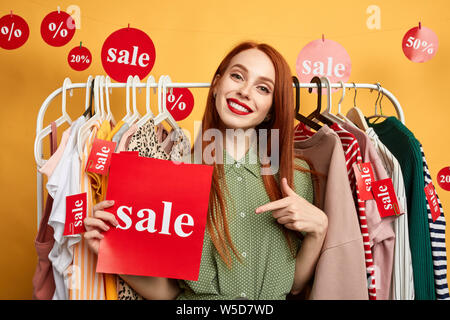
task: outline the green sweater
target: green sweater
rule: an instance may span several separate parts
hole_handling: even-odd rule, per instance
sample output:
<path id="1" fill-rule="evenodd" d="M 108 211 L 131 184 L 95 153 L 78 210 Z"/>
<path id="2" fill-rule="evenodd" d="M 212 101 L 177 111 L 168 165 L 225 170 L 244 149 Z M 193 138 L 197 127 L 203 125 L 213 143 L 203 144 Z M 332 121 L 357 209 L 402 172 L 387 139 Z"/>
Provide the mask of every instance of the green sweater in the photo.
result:
<path id="1" fill-rule="evenodd" d="M 389 117 L 383 122 L 376 124 L 371 124 L 367 121 L 369 126 L 373 127 L 382 142 L 398 160 L 402 170 L 407 200 L 407 210 L 409 226 L 410 242 L 414 277 L 415 297 L 418 300 L 436 300 L 435 291 L 430 236 L 426 204 L 424 194 L 424 181 L 422 155 L 420 149 L 420 144 L 411 131 L 398 120 L 394 117 Z"/>

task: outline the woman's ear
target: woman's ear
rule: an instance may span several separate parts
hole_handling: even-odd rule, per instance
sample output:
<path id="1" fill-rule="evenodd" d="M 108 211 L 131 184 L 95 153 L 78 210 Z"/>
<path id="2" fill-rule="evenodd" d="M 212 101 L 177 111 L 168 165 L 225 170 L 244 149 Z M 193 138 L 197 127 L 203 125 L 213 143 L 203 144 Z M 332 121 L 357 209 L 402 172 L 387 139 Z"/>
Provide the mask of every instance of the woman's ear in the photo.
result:
<path id="1" fill-rule="evenodd" d="M 214 78 L 212 84 L 211 83 L 211 88 L 215 88 L 215 87 L 217 83 L 220 78 L 220 74 L 217 74 Z M 213 90 L 213 96 L 215 99 L 217 92 L 216 94 L 215 90 Z"/>

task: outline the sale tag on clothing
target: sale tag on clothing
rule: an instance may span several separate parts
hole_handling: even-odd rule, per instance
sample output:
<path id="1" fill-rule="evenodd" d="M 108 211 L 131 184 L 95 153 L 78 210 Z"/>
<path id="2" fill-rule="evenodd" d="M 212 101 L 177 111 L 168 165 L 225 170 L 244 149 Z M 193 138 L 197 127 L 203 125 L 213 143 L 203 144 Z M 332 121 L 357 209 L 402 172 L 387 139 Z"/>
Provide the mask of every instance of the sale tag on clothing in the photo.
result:
<path id="1" fill-rule="evenodd" d="M 391 178 L 376 181 L 372 181 L 372 188 L 373 198 L 375 199 L 380 216 L 383 218 L 391 216 L 398 216 L 402 214 L 401 210 L 399 206 L 396 194 L 393 185 Z"/>
<path id="2" fill-rule="evenodd" d="M 436 192 L 434 186 L 432 182 L 430 182 L 424 187 L 426 197 L 430 210 L 433 222 L 434 222 L 439 218 L 440 214 L 440 207 L 437 198 Z"/>
<path id="3" fill-rule="evenodd" d="M 71 235 L 80 234 L 86 231 L 83 222 L 87 215 L 87 193 L 85 192 L 83 193 L 77 194 L 66 197 L 66 215 L 65 226 L 63 236 Z"/>
<path id="4" fill-rule="evenodd" d="M 97 272 L 106 273 L 162 277 L 197 281 L 199 272 L 208 207 L 213 167 L 205 165 L 177 163 L 170 161 L 116 153 L 112 155 L 106 199 L 114 201 L 114 206 L 104 209 L 115 215 L 119 225 L 103 233 L 104 237 L 100 244 L 97 267 Z"/>
<path id="5" fill-rule="evenodd" d="M 107 175 L 111 160 L 111 156 L 114 152 L 116 144 L 116 142 L 103 140 L 96 138 L 92 145 L 91 151 L 86 164 L 86 171 L 96 173 L 102 175 Z"/>
<path id="6" fill-rule="evenodd" d="M 372 167 L 370 162 L 366 163 L 357 163 L 353 164 L 353 169 L 355 174 L 357 187 L 359 194 L 359 198 L 362 200 L 368 200 L 373 199 L 373 195 L 371 191 L 371 185 L 374 180 L 374 176 Z"/>

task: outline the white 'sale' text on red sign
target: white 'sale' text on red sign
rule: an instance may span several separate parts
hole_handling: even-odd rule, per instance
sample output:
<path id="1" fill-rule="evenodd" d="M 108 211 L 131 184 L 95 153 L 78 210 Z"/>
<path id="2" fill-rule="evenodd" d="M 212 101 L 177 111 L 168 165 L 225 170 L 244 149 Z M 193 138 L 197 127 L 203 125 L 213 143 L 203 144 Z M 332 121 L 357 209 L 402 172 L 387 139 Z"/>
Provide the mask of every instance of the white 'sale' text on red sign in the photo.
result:
<path id="1" fill-rule="evenodd" d="M 433 184 L 431 182 L 426 185 L 424 189 L 426 197 L 430 210 L 433 222 L 434 222 L 439 218 L 440 214 L 440 208 L 435 189 Z"/>
<path id="2" fill-rule="evenodd" d="M 96 137 L 92 145 L 91 151 L 88 158 L 86 166 L 86 171 L 96 173 L 102 175 L 108 174 L 108 171 L 111 159 L 111 155 L 114 153 L 116 142 L 103 140 Z"/>
<path id="3" fill-rule="evenodd" d="M 77 194 L 66 197 L 66 215 L 65 226 L 63 236 L 79 234 L 85 232 L 83 220 L 87 217 L 87 193 L 86 192 Z"/>
<path id="4" fill-rule="evenodd" d="M 373 198 L 375 199 L 380 216 L 383 218 L 391 216 L 397 216 L 402 214 L 401 210 L 398 203 L 397 197 L 395 193 L 392 181 L 390 178 L 376 181 L 372 181 L 372 188 Z"/>

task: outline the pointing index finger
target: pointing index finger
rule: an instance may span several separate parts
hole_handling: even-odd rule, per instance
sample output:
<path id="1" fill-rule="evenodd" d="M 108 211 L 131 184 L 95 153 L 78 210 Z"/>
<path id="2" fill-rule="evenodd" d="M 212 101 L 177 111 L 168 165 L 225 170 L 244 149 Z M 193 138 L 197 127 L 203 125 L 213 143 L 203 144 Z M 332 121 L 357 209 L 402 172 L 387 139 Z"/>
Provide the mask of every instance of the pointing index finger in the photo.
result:
<path id="1" fill-rule="evenodd" d="M 287 206 L 289 203 L 289 199 L 287 198 L 283 198 L 278 200 L 270 202 L 261 206 L 257 208 L 256 207 L 255 213 L 258 214 L 263 212 L 270 211 L 283 208 Z"/>

